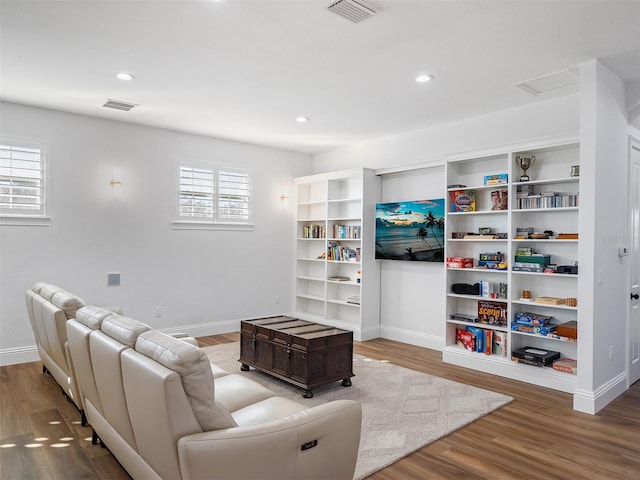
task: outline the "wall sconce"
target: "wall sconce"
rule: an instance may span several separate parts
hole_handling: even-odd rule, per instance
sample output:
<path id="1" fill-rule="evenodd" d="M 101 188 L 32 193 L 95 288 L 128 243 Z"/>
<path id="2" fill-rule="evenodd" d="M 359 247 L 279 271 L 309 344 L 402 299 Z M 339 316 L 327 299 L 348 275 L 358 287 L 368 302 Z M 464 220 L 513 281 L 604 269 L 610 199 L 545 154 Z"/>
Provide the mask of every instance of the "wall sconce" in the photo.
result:
<path id="1" fill-rule="evenodd" d="M 113 190 L 113 194 L 115 198 L 119 198 L 121 193 L 121 187 L 122 183 L 121 178 L 121 170 L 118 168 L 114 168 L 113 173 L 112 179 L 110 182 L 110 184 Z"/>

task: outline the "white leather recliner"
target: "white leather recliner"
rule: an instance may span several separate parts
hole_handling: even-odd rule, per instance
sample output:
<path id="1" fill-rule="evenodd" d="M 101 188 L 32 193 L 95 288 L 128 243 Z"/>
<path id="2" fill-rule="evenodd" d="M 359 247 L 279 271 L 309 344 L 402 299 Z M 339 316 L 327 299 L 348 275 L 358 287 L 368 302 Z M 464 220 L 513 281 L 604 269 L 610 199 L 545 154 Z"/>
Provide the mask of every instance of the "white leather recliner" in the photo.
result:
<path id="1" fill-rule="evenodd" d="M 133 319 L 87 305 L 78 311 L 75 318 L 67 322 L 69 344 L 89 422 L 97 435 L 134 479 L 172 479 L 193 480 L 206 479 L 243 480 L 258 479 L 351 480 L 355 469 L 361 429 L 361 407 L 356 401 L 340 400 L 309 408 L 298 402 L 276 396 L 268 389 L 239 374 L 231 374 L 210 363 L 204 351 L 191 342 L 169 336 Z"/>
<path id="2" fill-rule="evenodd" d="M 82 299 L 55 285 L 39 282 L 25 292 L 26 307 L 40 357 L 43 364 L 43 372 L 49 372 L 60 386 L 64 394 L 73 401 L 80 411 L 84 409 L 78 389 L 73 366 L 68 350 L 66 326 L 67 320 L 74 317 L 77 310 L 85 305 Z"/>

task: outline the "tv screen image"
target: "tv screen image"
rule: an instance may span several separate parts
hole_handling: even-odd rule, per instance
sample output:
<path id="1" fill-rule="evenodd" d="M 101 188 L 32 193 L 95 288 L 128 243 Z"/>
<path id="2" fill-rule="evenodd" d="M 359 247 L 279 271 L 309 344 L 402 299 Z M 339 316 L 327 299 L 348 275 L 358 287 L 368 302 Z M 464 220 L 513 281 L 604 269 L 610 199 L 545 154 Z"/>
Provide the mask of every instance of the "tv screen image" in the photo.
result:
<path id="1" fill-rule="evenodd" d="M 444 198 L 436 199 L 383 203 L 376 203 L 376 244 L 375 259 L 439 262 L 444 262 L 444 232 L 445 228 L 444 213 L 445 204 Z"/>

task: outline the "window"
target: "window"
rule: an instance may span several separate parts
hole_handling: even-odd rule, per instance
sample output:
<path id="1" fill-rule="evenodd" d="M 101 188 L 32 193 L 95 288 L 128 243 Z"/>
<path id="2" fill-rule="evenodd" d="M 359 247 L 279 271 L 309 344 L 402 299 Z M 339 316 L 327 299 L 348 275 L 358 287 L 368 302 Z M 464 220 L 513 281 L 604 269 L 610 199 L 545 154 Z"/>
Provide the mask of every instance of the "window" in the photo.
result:
<path id="1" fill-rule="evenodd" d="M 240 171 L 233 171 L 226 169 L 220 171 L 218 177 L 218 187 L 219 191 L 217 200 L 218 206 L 218 219 L 225 220 L 231 222 L 249 222 L 251 212 L 250 205 L 250 188 L 251 186 L 249 173 Z"/>
<path id="2" fill-rule="evenodd" d="M 200 224 L 249 225 L 251 221 L 251 178 L 249 172 L 245 170 L 197 165 L 182 162 L 179 166 L 178 211 L 178 221 L 187 225 Z"/>
<path id="3" fill-rule="evenodd" d="M 12 142 L 0 141 L 0 215 L 19 216 L 43 216 L 45 212 L 45 198 L 44 165 L 42 149 L 37 146 L 18 145 Z"/>
<path id="4" fill-rule="evenodd" d="M 179 181 L 179 217 L 205 218 L 212 218 L 214 211 L 214 171 L 200 168 L 180 166 Z"/>

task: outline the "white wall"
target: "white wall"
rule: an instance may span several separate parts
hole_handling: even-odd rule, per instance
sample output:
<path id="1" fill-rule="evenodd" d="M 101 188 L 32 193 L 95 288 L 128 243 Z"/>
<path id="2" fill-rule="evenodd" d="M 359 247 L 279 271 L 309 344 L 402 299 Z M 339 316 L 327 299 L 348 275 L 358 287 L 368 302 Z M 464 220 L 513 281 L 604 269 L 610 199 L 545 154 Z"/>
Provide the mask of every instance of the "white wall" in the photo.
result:
<path id="1" fill-rule="evenodd" d="M 1 103 L 2 134 L 41 140 L 46 143 L 47 165 L 50 179 L 48 213 L 51 217 L 50 227 L 0 226 L 0 350 L 2 361 L 28 353 L 35 359 L 34 342 L 24 303 L 24 290 L 38 280 L 55 283 L 80 296 L 89 304 L 120 304 L 128 315 L 158 328 L 189 331 L 197 336 L 238 330 L 238 320 L 291 311 L 291 278 L 293 241 L 291 233 L 292 206 L 283 207 L 280 197 L 283 188 L 291 188 L 292 177 L 310 174 L 311 157 L 303 154 L 8 103 Z M 174 195 L 174 162 L 177 157 L 208 160 L 250 168 L 254 179 L 254 207 L 255 229 L 251 231 L 200 231 L 172 230 L 171 224 Z M 115 166 L 122 171 L 122 197 L 114 199 L 109 183 Z M 106 288 L 107 272 L 121 272 L 122 286 Z M 155 317 L 155 309 L 163 306 L 163 317 Z"/>
<path id="2" fill-rule="evenodd" d="M 627 202 L 627 179 L 628 135 L 632 130 L 627 120 L 624 82 L 598 61 L 594 60 L 581 64 L 581 151 L 580 280 L 581 298 L 592 300 L 580 307 L 580 324 L 592 328 L 582 328 L 578 345 L 578 361 L 590 375 L 580 375 L 574 405 L 577 410 L 595 413 L 626 389 L 626 362 L 627 316 L 629 303 L 629 289 L 626 282 L 628 258 L 620 258 L 617 253 L 619 247 L 628 246 L 626 208 Z"/>
<path id="3" fill-rule="evenodd" d="M 436 164 L 446 155 L 527 141 L 537 138 L 569 134 L 579 131 L 579 95 L 569 96 L 535 103 L 524 107 L 471 118 L 455 123 L 435 127 L 313 155 L 313 173 L 318 173 L 346 168 L 365 167 L 382 169 L 429 162 Z M 445 278 L 443 265 L 395 261 L 383 261 L 381 267 L 381 331 L 383 337 L 440 350 L 445 344 Z M 445 194 L 444 167 L 433 167 L 382 175 L 382 201 L 413 200 L 424 198 L 443 198 Z"/>
<path id="4" fill-rule="evenodd" d="M 399 135 L 316 154 L 313 158 L 313 173 L 319 173 L 357 167 L 384 168 L 402 165 L 416 164 L 441 159 L 444 155 L 525 141 L 537 138 L 574 133 L 579 130 L 579 95 L 575 94 L 550 100 L 537 102 L 523 107 L 505 110 L 485 115 L 469 118 L 459 122 L 441 125 Z"/>
<path id="5" fill-rule="evenodd" d="M 445 283 L 442 263 L 381 260 L 381 293 L 380 297 L 381 337 L 439 350 L 444 347 L 445 324 L 442 320 L 445 316 Z M 444 166 L 393 174 L 383 176 L 381 201 L 384 203 L 402 201 L 444 198 Z"/>

